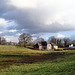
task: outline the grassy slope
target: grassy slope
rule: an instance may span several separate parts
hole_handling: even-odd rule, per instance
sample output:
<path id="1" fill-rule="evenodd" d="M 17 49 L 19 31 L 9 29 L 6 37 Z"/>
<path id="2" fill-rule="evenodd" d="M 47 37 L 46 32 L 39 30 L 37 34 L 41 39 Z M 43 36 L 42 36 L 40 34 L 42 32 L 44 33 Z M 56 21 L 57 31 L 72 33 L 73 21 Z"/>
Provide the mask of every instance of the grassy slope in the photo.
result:
<path id="1" fill-rule="evenodd" d="M 11 47 L 7 46 L 0 46 L 0 68 L 2 68 L 4 69 L 1 69 L 0 74 L 1 75 L 75 75 L 75 54 L 74 55 L 70 55 L 68 58 L 68 56 L 64 58 L 60 59 L 62 58 L 60 58 L 53 60 L 46 60 L 42 62 L 35 62 L 31 64 L 22 63 L 22 62 L 19 63 L 20 60 L 26 60 L 26 57 L 25 59 L 25 57 L 29 55 L 31 56 L 32 55 L 36 55 L 36 56 L 40 54 L 42 55 L 43 54 L 48 54 L 52 52 L 52 51 L 36 51 L 28 49 L 20 48 L 18 48 L 10 46 Z M 72 50 L 67 50 L 65 51 L 59 51 L 62 52 L 62 53 L 65 52 L 65 53 L 68 52 L 67 54 L 70 53 L 75 53 L 75 52 L 74 50 L 70 51 Z M 10 62 L 6 61 L 8 60 L 17 60 L 17 62 L 15 63 L 12 61 Z M 53 51 L 53 55 L 55 54 L 58 55 L 58 53 L 57 53 L 58 51 Z M 12 62 L 14 63 L 12 64 L 11 64 Z M 27 59 L 28 60 L 29 60 L 31 59 Z"/>

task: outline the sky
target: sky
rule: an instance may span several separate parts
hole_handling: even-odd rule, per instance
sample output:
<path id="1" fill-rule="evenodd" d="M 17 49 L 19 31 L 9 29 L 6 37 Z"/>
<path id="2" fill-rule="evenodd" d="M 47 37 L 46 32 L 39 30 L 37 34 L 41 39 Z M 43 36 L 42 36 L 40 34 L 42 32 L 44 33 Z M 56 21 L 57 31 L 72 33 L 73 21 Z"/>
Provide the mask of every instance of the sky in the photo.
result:
<path id="1" fill-rule="evenodd" d="M 75 40 L 75 0 L 0 0 L 0 35 L 1 37 L 5 37 L 7 41 L 18 42 L 18 37 L 23 33 L 28 33 L 32 35 L 34 39 L 39 36 L 43 37 L 46 41 L 48 38 L 49 37 L 54 36 L 58 38 L 61 38 L 68 37 L 73 40 Z"/>

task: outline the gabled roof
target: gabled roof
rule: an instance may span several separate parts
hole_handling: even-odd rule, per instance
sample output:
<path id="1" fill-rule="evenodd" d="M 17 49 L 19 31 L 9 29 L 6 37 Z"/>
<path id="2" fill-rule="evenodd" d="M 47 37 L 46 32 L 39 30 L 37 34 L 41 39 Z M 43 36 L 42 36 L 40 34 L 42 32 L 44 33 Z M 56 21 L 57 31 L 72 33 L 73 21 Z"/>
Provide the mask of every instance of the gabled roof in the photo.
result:
<path id="1" fill-rule="evenodd" d="M 42 41 L 40 44 L 43 46 L 47 46 L 47 42 L 46 41 Z"/>
<path id="2" fill-rule="evenodd" d="M 53 43 L 49 43 L 53 46 L 57 46 L 57 45 Z"/>

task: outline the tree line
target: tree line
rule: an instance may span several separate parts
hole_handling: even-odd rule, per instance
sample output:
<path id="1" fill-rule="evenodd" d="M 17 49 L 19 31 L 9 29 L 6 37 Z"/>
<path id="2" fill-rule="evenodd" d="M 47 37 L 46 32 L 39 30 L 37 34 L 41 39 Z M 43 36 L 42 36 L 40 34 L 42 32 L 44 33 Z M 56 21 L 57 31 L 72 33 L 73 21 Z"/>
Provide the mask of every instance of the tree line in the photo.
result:
<path id="1" fill-rule="evenodd" d="M 34 42 L 31 41 L 33 40 L 31 35 L 26 33 L 24 33 L 20 35 L 18 39 L 19 39 L 19 41 L 18 45 L 22 47 L 26 47 L 28 45 L 33 45 L 34 43 L 38 43 L 46 40 L 43 39 L 45 38 L 39 37 L 38 36 Z M 65 37 L 65 38 L 62 39 L 54 37 L 54 36 L 50 37 L 49 36 L 48 40 L 45 41 L 52 43 L 53 43 L 57 45 L 59 46 L 57 47 L 63 48 L 61 47 L 66 47 L 70 44 L 74 44 L 75 46 L 75 40 L 70 40 L 70 39 Z"/>
<path id="2" fill-rule="evenodd" d="M 53 36 L 52 36 L 48 38 L 47 42 L 56 44 L 57 46 L 61 48 L 66 47 L 67 47 L 71 44 L 75 45 L 75 40 L 70 40 L 69 38 L 65 38 L 67 37 L 60 39 L 62 38 L 57 38 Z M 38 37 L 35 42 L 38 42 L 36 43 L 40 42 L 45 41 L 44 38 Z"/>
<path id="3" fill-rule="evenodd" d="M 33 47 L 34 43 L 38 43 L 46 40 L 43 39 L 45 38 L 39 37 L 37 37 L 36 40 L 33 41 L 33 39 L 32 35 L 31 35 L 27 33 L 22 33 L 19 37 L 18 39 L 19 41 L 17 45 L 17 46 L 22 47 L 31 46 L 32 45 Z M 65 38 L 62 39 L 54 37 L 54 36 L 50 37 L 49 37 L 47 41 L 46 39 L 47 42 L 57 44 L 55 45 L 59 45 L 57 46 L 61 48 L 63 47 L 67 47 L 70 43 L 71 44 L 75 45 L 75 40 L 70 40 L 70 39 L 65 37 Z M 7 43 L 5 38 L 4 37 L 0 37 L 0 45 L 6 45 Z"/>

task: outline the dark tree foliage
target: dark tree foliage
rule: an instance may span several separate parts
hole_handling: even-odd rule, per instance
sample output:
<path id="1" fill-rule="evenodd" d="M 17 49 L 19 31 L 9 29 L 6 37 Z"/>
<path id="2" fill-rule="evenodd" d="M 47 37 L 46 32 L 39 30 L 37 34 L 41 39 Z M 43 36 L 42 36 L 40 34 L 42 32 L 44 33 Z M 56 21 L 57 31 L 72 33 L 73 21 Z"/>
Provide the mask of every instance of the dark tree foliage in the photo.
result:
<path id="1" fill-rule="evenodd" d="M 64 44 L 62 39 L 57 39 L 57 43 L 58 47 L 62 48 L 63 46 L 64 48 Z"/>
<path id="2" fill-rule="evenodd" d="M 63 39 L 64 43 L 64 47 L 67 47 L 71 42 L 72 41 L 68 38 L 65 38 Z"/>

